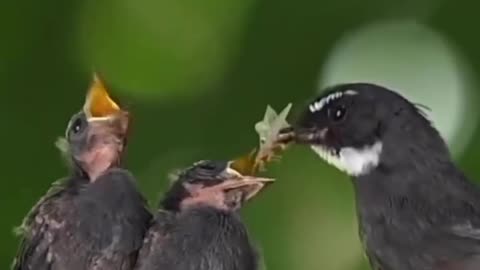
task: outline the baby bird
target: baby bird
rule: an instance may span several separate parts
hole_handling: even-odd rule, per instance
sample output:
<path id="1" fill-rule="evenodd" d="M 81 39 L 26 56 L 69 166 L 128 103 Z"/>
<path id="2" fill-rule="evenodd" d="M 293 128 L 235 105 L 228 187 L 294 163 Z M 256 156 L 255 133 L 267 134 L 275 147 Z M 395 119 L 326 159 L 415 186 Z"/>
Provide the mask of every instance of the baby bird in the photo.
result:
<path id="1" fill-rule="evenodd" d="M 242 206 L 256 195 L 274 179 L 245 176 L 232 168 L 232 162 L 224 161 L 201 161 L 182 171 L 162 201 L 156 217 L 147 234 L 137 262 L 136 270 L 253 270 L 259 269 L 259 255 L 250 239 L 246 228 L 238 212 Z"/>
<path id="2" fill-rule="evenodd" d="M 109 96 L 103 83 L 96 77 L 88 94 L 83 110 L 73 116 L 67 128 L 65 142 L 65 155 L 71 160 L 72 168 L 71 175 L 53 185 L 44 197 L 37 203 L 26 217 L 20 229 L 22 239 L 13 266 L 13 270 L 127 270 L 132 269 L 149 223 L 151 219 L 143 198 L 137 190 L 134 177 L 130 172 L 120 167 L 121 156 L 125 147 L 128 124 L 128 113 L 122 110 Z"/>

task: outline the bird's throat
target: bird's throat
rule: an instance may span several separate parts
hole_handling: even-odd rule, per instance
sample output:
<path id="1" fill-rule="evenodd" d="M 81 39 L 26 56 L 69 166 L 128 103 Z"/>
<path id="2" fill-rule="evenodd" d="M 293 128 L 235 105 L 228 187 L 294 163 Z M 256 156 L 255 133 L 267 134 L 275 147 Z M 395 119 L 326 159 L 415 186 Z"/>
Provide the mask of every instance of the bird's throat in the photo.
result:
<path id="1" fill-rule="evenodd" d="M 312 150 L 321 158 L 338 169 L 345 172 L 349 175 L 355 177 L 367 174 L 371 171 L 376 169 L 379 164 L 383 146 L 382 142 L 379 141 L 371 145 L 360 148 L 346 147 L 342 148 L 338 151 L 327 148 L 323 146 L 315 145 L 311 146 Z"/>

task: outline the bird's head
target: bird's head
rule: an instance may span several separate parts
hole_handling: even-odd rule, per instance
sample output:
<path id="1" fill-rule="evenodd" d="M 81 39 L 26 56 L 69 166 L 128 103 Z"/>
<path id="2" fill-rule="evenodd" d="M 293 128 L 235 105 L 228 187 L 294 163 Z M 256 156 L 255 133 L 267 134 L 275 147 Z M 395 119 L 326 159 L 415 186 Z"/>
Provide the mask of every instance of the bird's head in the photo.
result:
<path id="1" fill-rule="evenodd" d="M 93 181 L 106 170 L 111 167 L 119 164 L 125 146 L 129 120 L 129 116 L 128 112 L 121 109 L 118 104 L 111 99 L 103 82 L 96 75 L 87 94 L 83 110 L 72 117 L 67 128 L 65 137 L 69 153 L 74 163 L 82 169 L 89 177 L 90 181 Z"/>
<path id="2" fill-rule="evenodd" d="M 297 143 L 310 145 L 313 150 L 322 158 L 332 165 L 352 176 L 360 176 L 366 174 L 383 162 L 403 162 L 411 154 L 427 149 L 440 153 L 448 152 L 443 141 L 419 108 L 397 93 L 377 85 L 365 83 L 351 83 L 338 85 L 328 88 L 318 97 L 309 103 L 293 127 L 294 138 Z"/>
<path id="3" fill-rule="evenodd" d="M 162 207 L 167 210 L 180 211 L 184 209 L 201 206 L 207 206 L 226 211 L 235 211 L 242 207 L 245 202 L 251 199 L 270 183 L 274 181 L 273 179 L 242 175 L 237 171 L 231 168 L 232 162 L 224 161 L 216 161 L 207 160 L 197 162 L 190 167 L 182 171 L 162 201 Z"/>

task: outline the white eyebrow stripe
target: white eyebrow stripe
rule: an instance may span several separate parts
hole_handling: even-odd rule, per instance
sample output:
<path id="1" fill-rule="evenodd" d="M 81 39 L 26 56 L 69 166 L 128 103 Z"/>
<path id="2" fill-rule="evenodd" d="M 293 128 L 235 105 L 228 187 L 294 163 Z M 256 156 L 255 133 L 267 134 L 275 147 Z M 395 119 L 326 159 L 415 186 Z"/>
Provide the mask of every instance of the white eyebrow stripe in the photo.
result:
<path id="1" fill-rule="evenodd" d="M 359 93 L 357 91 L 349 89 L 350 90 L 346 90 L 343 94 L 350 95 L 356 95 Z"/>
<path id="2" fill-rule="evenodd" d="M 344 95 L 355 95 L 359 93 L 354 90 L 349 89 L 344 91 L 332 93 L 325 97 L 309 105 L 309 108 L 310 112 L 314 113 L 321 110 L 324 106 L 328 104 L 332 101 L 341 97 Z"/>

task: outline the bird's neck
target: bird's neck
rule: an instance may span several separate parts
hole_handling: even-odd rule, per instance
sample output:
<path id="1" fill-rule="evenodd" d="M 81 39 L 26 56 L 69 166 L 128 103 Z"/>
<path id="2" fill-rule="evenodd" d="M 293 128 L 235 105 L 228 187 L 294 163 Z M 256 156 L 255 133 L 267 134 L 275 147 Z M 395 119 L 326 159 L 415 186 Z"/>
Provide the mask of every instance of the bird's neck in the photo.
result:
<path id="1" fill-rule="evenodd" d="M 207 206 L 198 206 L 177 213 L 175 226 L 177 231 L 189 232 L 189 239 L 197 239 L 194 241 L 185 240 L 190 244 L 190 250 L 196 250 L 192 260 L 198 258 L 202 258 L 202 265 L 209 265 L 208 269 L 225 269 L 250 270 L 254 270 L 258 269 L 257 262 L 257 257 L 255 249 L 251 243 L 245 226 L 236 212 L 226 211 Z M 207 269 L 207 268 L 200 267 L 194 269 Z"/>
<path id="2" fill-rule="evenodd" d="M 433 187 L 441 185 L 447 180 L 441 176 L 442 172 L 457 171 L 455 165 L 447 160 L 434 158 L 417 154 L 406 157 L 401 157 L 395 160 L 391 159 L 384 162 L 380 161 L 379 165 L 374 169 L 363 175 L 358 176 L 353 179 L 354 185 L 358 194 L 375 198 L 390 197 L 396 194 L 409 194 L 413 189 L 425 186 Z M 421 188 L 415 192 L 422 192 Z"/>
<path id="3" fill-rule="evenodd" d="M 447 202 L 457 201 L 460 193 L 462 200 L 473 202 L 477 201 L 480 194 L 474 184 L 468 181 L 461 171 L 456 167 L 454 163 L 445 157 L 423 156 L 418 153 L 409 157 L 405 157 L 402 162 L 385 164 L 381 163 L 378 167 L 367 174 L 357 177 L 353 179 L 356 195 L 358 212 L 361 218 L 365 215 L 376 218 L 384 216 L 394 216 L 398 209 L 412 208 L 411 211 L 425 211 L 425 209 L 433 209 L 445 203 L 445 207 L 449 207 Z"/>
<path id="4" fill-rule="evenodd" d="M 245 225 L 242 221 L 239 212 L 227 211 L 206 205 L 199 205 L 198 207 L 194 207 L 178 212 L 177 215 L 182 222 L 183 223 L 193 227 L 190 229 L 200 231 L 206 241 L 217 241 L 217 239 L 230 239 L 243 244 L 248 243 L 248 236 Z"/>

